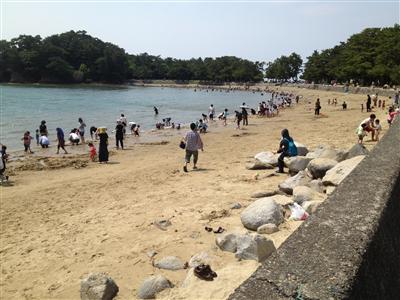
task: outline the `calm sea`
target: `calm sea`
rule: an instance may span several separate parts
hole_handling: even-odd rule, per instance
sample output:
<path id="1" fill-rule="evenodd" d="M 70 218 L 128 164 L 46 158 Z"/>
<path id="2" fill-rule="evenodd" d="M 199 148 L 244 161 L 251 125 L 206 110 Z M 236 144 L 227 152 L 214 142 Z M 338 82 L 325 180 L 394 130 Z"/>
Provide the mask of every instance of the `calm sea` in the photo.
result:
<path id="1" fill-rule="evenodd" d="M 0 85 L 0 143 L 7 145 L 10 150 L 17 150 L 23 148 L 21 139 L 25 131 L 29 130 L 33 138 L 42 120 L 46 120 L 50 139 L 56 139 L 55 129 L 60 126 L 66 133 L 78 125 L 78 118 L 82 117 L 86 124 L 88 133 L 90 126 L 105 126 L 110 129 L 114 128 L 115 124 L 121 113 L 125 114 L 129 122 L 133 121 L 141 125 L 141 128 L 145 131 L 155 128 L 156 123 L 167 117 L 172 117 L 172 122 L 186 124 L 201 119 L 201 113 L 207 113 L 210 103 L 214 104 L 217 114 L 225 108 L 229 109 L 230 115 L 234 115 L 234 110 L 238 110 L 243 101 L 251 107 L 257 107 L 258 103 L 269 98 L 270 95 L 257 93 L 239 91 L 229 92 L 212 91 L 187 89 L 148 87 L 110 87 L 54 86 L 47 87 L 41 86 Z M 153 106 L 159 107 L 159 115 L 155 116 L 153 110 Z"/>

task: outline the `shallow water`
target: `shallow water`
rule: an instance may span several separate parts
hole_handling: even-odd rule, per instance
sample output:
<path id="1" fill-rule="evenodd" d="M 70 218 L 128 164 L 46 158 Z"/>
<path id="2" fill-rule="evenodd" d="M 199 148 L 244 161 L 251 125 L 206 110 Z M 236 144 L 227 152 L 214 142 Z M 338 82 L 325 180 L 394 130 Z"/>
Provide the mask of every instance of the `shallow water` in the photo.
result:
<path id="1" fill-rule="evenodd" d="M 209 104 L 214 103 L 217 115 L 225 108 L 229 109 L 230 115 L 234 115 L 234 110 L 238 110 L 243 101 L 251 107 L 256 108 L 259 102 L 270 99 L 270 95 L 257 93 L 238 91 L 229 92 L 224 91 L 198 90 L 179 88 L 145 87 L 115 87 L 55 86 L 9 85 L 0 85 L 0 143 L 7 145 L 10 150 L 17 150 L 23 148 L 21 139 L 25 131 L 29 130 L 35 138 L 35 130 L 39 128 L 41 120 L 46 120 L 50 140 L 56 140 L 55 128 L 60 127 L 64 129 L 66 136 L 72 128 L 79 127 L 78 118 L 82 117 L 87 126 L 86 135 L 88 135 L 90 126 L 106 126 L 110 130 L 114 129 L 116 121 L 123 112 L 129 121 L 133 121 L 141 125 L 142 130 L 147 131 L 154 128 L 156 123 L 167 117 L 172 117 L 172 122 L 186 124 L 200 119 L 202 113 L 207 114 Z M 159 116 L 154 115 L 153 106 L 159 107 Z"/>

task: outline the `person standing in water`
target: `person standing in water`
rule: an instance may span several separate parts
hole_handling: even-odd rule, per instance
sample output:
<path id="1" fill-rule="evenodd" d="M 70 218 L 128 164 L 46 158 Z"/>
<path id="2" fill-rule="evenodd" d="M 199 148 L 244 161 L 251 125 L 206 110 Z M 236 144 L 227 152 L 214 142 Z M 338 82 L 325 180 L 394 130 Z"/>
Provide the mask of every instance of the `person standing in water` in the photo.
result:
<path id="1" fill-rule="evenodd" d="M 58 144 L 57 145 L 57 150 L 56 154 L 60 154 L 59 153 L 60 148 L 64 150 L 65 154 L 69 154 L 68 153 L 65 148 L 65 139 L 63 130 L 60 128 L 56 128 Z"/>
<path id="2" fill-rule="evenodd" d="M 209 120 L 212 121 L 213 121 L 215 114 L 215 109 L 213 105 L 214 104 L 211 104 L 208 111 L 209 113 Z"/>
<path id="3" fill-rule="evenodd" d="M 46 123 L 46 122 L 47 121 L 43 120 L 42 119 L 41 124 L 39 127 L 40 136 L 47 136 L 48 134 Z"/>
<path id="4" fill-rule="evenodd" d="M 99 163 L 106 163 L 108 162 L 109 154 L 107 147 L 108 145 L 108 138 L 107 129 L 104 127 L 100 127 L 102 128 L 98 128 L 99 144 L 99 149 L 98 153 L 99 157 Z"/>
<path id="5" fill-rule="evenodd" d="M 24 134 L 24 135 L 21 140 L 23 140 L 24 147 L 24 151 L 27 152 L 29 151 L 30 154 L 34 153 L 31 150 L 30 146 L 31 144 L 31 140 L 33 139 L 32 136 L 31 136 L 29 131 L 26 131 Z"/>
<path id="6" fill-rule="evenodd" d="M 123 145 L 124 132 L 124 126 L 123 124 L 119 119 L 115 128 L 116 132 L 115 134 L 116 142 L 116 146 L 118 150 L 120 144 L 121 146 L 122 151 L 124 147 Z"/>
<path id="7" fill-rule="evenodd" d="M 248 124 L 248 116 L 247 107 L 244 101 L 242 105 L 241 109 L 242 107 L 242 111 L 241 115 L 242 113 L 243 122 L 243 126 L 247 126 Z"/>
<path id="8" fill-rule="evenodd" d="M 82 145 L 83 144 L 85 143 L 85 139 L 84 137 L 86 124 L 84 123 L 82 118 L 80 118 L 78 119 L 79 125 L 80 123 L 78 130 L 79 128 L 79 133 Z"/>
<path id="9" fill-rule="evenodd" d="M 153 108 L 154 110 L 155 115 L 158 115 L 159 111 L 158 113 L 158 108 L 154 106 Z"/>

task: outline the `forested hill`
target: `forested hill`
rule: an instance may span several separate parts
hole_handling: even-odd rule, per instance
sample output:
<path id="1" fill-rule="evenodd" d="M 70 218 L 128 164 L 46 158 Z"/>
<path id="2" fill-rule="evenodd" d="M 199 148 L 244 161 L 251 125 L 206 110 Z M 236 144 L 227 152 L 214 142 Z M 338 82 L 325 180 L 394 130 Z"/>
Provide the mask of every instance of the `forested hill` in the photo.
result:
<path id="1" fill-rule="evenodd" d="M 351 36 L 346 42 L 329 49 L 324 50 L 320 52 L 316 51 L 310 56 L 305 64 L 303 76 L 305 80 L 312 81 L 319 83 L 329 83 L 333 80 L 340 82 L 348 82 L 352 80 L 362 85 L 370 85 L 373 81 L 376 85 L 393 84 L 400 84 L 400 26 L 397 24 L 392 27 L 382 28 L 368 28 L 357 34 Z"/>
<path id="2" fill-rule="evenodd" d="M 170 58 L 163 59 L 158 56 L 151 56 L 146 53 L 138 55 L 130 55 L 123 49 L 113 44 L 105 42 L 89 35 L 84 31 L 71 31 L 60 34 L 56 34 L 43 39 L 39 36 L 22 35 L 9 41 L 0 40 L 0 82 L 39 82 L 62 83 L 97 82 L 120 83 L 128 79 L 161 79 L 184 80 L 195 80 L 221 82 L 232 81 L 241 82 L 258 81 L 262 80 L 262 63 L 254 62 L 231 56 L 212 58 L 183 60 Z"/>

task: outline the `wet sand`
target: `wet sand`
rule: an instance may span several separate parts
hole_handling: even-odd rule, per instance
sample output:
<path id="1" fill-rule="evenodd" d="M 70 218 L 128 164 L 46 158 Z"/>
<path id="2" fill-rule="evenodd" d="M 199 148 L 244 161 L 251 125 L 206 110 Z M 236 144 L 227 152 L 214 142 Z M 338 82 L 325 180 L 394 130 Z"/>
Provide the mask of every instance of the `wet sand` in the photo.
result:
<path id="1" fill-rule="evenodd" d="M 67 158 L 86 161 L 82 166 L 63 165 L 64 158 L 52 158 L 43 164 L 48 165 L 60 163 L 59 167 L 38 169 L 34 167 L 14 171 L 12 186 L 0 187 L 1 199 L 1 294 L 3 299 L 79 299 L 80 280 L 91 272 L 107 272 L 121 288 L 117 299 L 131 299 L 136 297 L 137 289 L 146 277 L 155 274 L 163 274 L 175 284 L 176 288 L 162 292 L 159 297 L 174 299 L 224 299 L 257 268 L 258 263 L 251 261 L 237 262 L 232 253 L 219 251 L 215 245 L 216 234 L 204 231 L 205 226 L 216 228 L 220 226 L 228 230 L 243 228 L 240 221 L 240 212 L 254 200 L 249 197 L 253 192 L 274 190 L 288 175 L 282 175 L 259 179 L 255 175 L 270 174 L 275 170 L 255 171 L 246 170 L 245 165 L 258 152 L 277 149 L 281 129 L 287 127 L 295 140 L 312 148 L 323 143 L 340 148 L 350 148 L 357 140 L 355 129 L 370 113 L 360 113 L 360 104 L 365 100 L 365 96 L 291 88 L 284 88 L 303 96 L 299 105 L 282 111 L 280 116 L 275 118 L 250 118 L 248 127 L 239 131 L 231 121 L 226 128 L 210 126 L 210 132 L 202 136 L 206 150 L 200 154 L 198 171 L 182 172 L 184 153 L 178 146 L 180 137 L 164 131 L 160 139 L 169 143 L 131 144 L 125 151 L 113 151 L 108 166 L 90 162 L 86 156 Z M 193 254 L 205 251 L 213 258 L 211 266 L 220 276 L 213 282 L 205 282 L 189 277 L 186 288 L 180 287 L 187 276 L 187 270 L 167 271 L 155 268 L 146 253 L 151 250 L 157 251 L 156 260 L 169 255 L 175 255 L 187 262 Z M 277 247 L 300 225 L 302 221 L 286 221 L 277 233 L 269 235 Z M 164 231 L 151 224 L 158 219 L 169 219 L 172 224 Z M 322 115 L 315 118 L 313 108 L 316 97 L 321 97 Z M 387 128 L 385 112 L 380 109 L 376 111 L 385 132 Z M 338 98 L 338 106 L 327 106 L 327 99 Z M 340 105 L 345 99 L 349 108 L 343 112 Z M 241 209 L 229 209 L 237 201 L 242 205 Z M 367 136 L 366 146 L 371 149 L 374 144 Z"/>

